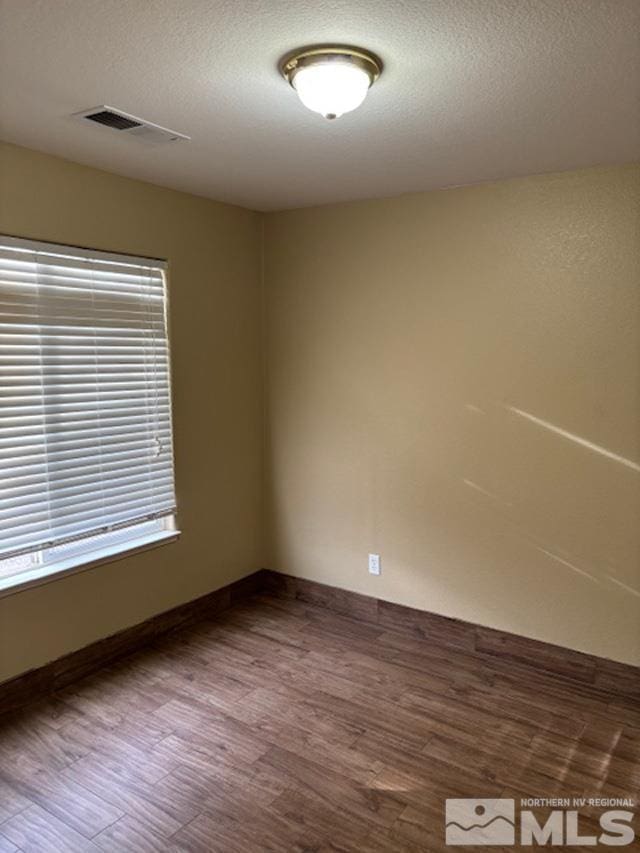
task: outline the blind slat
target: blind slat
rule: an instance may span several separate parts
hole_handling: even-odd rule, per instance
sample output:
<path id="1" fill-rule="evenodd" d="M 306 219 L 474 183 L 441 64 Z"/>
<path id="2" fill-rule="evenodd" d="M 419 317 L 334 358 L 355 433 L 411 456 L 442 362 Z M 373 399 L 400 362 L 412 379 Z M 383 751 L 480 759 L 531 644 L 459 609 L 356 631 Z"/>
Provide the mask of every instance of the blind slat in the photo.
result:
<path id="1" fill-rule="evenodd" d="M 123 498 L 120 494 L 109 498 L 99 499 L 83 503 L 76 502 L 72 504 L 47 506 L 44 510 L 39 512 L 34 509 L 28 521 L 21 516 L 11 513 L 6 521 L 0 517 L 0 534 L 4 539 L 5 532 L 9 531 L 9 539 L 14 541 L 29 532 L 47 530 L 55 535 L 65 535 L 72 530 L 78 533 L 78 525 L 88 519 L 100 518 L 100 525 L 109 523 L 114 516 L 122 517 L 126 516 L 128 507 L 135 507 L 137 516 L 141 507 L 150 511 L 173 505 L 172 489 L 165 486 L 151 484 L 132 497 Z"/>
<path id="2" fill-rule="evenodd" d="M 0 499 L 0 518 L 5 519 L 10 517 L 15 509 L 19 507 L 21 502 L 29 491 L 33 512 L 41 511 L 49 505 L 47 494 L 40 483 L 26 488 L 21 494 L 9 499 L 5 498 Z M 117 484 L 104 489 L 101 494 L 107 497 L 120 494 L 125 494 L 132 488 L 141 490 L 150 483 L 148 469 L 145 473 L 132 477 L 125 477 L 117 479 Z M 70 506 L 75 503 L 80 502 L 84 504 L 86 500 L 88 481 L 85 477 L 85 482 L 74 487 L 60 488 L 56 489 L 56 506 Z M 171 475 L 167 471 L 164 476 L 154 473 L 152 488 L 171 487 L 172 481 Z"/>
<path id="3" fill-rule="evenodd" d="M 120 473 L 122 469 L 121 462 L 117 461 L 112 463 L 95 466 L 88 465 L 70 470 L 67 475 L 49 476 L 45 464 L 39 469 L 35 469 L 19 477 L 12 478 L 12 485 L 3 491 L 4 496 L 9 497 L 18 494 L 24 487 L 39 484 L 44 489 L 51 483 L 55 483 L 56 490 L 72 486 L 78 483 L 84 483 L 94 479 L 96 472 L 112 471 L 117 480 L 115 472 Z M 150 463 L 144 460 L 137 463 L 133 462 L 126 466 L 127 472 L 135 473 L 153 470 L 157 472 L 163 470 L 172 470 L 172 465 L 167 461 L 156 461 Z"/>

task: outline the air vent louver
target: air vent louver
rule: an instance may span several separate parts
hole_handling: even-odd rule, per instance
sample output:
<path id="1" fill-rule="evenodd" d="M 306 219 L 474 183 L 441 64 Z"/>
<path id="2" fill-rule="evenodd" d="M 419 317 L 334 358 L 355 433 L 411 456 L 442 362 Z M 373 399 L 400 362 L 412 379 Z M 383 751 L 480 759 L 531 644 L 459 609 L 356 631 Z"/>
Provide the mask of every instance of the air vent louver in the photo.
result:
<path id="1" fill-rule="evenodd" d="M 189 141 L 190 137 L 178 132 L 173 131 L 124 112 L 105 105 L 101 105 L 73 114 L 72 118 L 86 119 L 99 126 L 113 130 L 132 137 L 141 142 L 153 144 L 172 142 L 183 140 Z"/>
<path id="2" fill-rule="evenodd" d="M 89 114 L 84 116 L 88 120 L 119 130 L 128 130 L 133 128 L 142 126 L 142 123 L 118 114 L 109 110 L 102 110 L 98 112 Z"/>

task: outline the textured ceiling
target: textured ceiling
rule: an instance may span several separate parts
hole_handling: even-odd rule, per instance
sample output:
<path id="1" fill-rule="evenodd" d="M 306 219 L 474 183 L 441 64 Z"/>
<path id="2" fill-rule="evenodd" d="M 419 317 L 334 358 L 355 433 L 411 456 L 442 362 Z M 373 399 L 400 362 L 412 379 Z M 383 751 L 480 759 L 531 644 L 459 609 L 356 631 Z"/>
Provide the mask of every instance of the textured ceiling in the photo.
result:
<path id="1" fill-rule="evenodd" d="M 129 176 L 258 209 L 275 209 L 394 194 L 491 179 L 636 159 L 640 150 L 640 85 L 640 0 L 246 0 L 0 0 L 0 135 L 6 140 Z M 339 41 L 368 47 L 383 57 L 385 71 L 360 110 L 331 123 L 304 109 L 276 72 L 279 56 L 297 46 L 324 41 Z M 190 135 L 193 141 L 155 148 L 67 117 L 70 113 L 105 103 Z"/>

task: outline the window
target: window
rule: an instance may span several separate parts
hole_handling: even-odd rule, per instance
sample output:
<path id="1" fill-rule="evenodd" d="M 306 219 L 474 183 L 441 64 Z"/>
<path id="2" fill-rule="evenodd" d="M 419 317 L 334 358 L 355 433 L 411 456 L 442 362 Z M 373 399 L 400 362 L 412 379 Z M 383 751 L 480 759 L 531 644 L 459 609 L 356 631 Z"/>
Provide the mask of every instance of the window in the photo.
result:
<path id="1" fill-rule="evenodd" d="M 35 581 L 47 575 L 176 536 L 169 361 L 166 315 L 165 263 L 0 236 L 0 588 Z"/>

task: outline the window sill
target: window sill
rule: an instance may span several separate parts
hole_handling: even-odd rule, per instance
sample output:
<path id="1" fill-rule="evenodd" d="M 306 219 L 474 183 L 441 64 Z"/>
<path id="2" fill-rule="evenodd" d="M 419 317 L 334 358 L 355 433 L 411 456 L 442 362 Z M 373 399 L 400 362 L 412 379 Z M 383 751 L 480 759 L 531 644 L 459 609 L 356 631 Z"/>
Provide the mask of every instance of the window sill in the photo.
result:
<path id="1" fill-rule="evenodd" d="M 146 534 L 115 545 L 114 544 L 82 554 L 77 555 L 48 564 L 36 567 L 32 570 L 0 580 L 0 598 L 12 595 L 28 589 L 55 581 L 67 576 L 91 569 L 97 566 L 133 555 L 152 548 L 175 541 L 179 538 L 180 532 L 176 530 L 165 530 Z"/>

